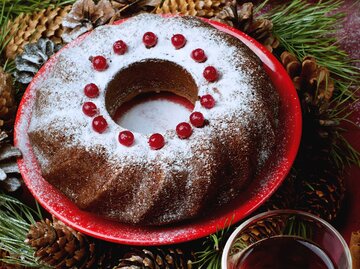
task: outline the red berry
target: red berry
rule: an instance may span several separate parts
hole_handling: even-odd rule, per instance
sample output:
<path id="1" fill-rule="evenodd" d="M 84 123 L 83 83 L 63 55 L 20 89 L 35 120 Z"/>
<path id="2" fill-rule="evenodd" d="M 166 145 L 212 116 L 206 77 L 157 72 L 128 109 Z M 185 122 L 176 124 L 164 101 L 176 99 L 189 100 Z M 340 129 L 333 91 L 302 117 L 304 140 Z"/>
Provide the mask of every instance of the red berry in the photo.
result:
<path id="1" fill-rule="evenodd" d="M 83 105 L 82 109 L 84 114 L 91 117 L 93 116 L 97 113 L 97 109 L 96 105 L 92 102 L 85 102 Z"/>
<path id="2" fill-rule="evenodd" d="M 132 132 L 128 131 L 123 131 L 119 133 L 118 139 L 120 143 L 121 144 L 128 147 L 132 145 L 134 141 L 134 136 Z"/>
<path id="3" fill-rule="evenodd" d="M 179 49 L 185 46 L 186 42 L 186 38 L 181 34 L 176 34 L 172 36 L 171 41 L 173 45 L 176 49 Z"/>
<path id="4" fill-rule="evenodd" d="M 190 116 L 190 121 L 193 126 L 198 127 L 198 128 L 203 127 L 205 119 L 204 118 L 203 114 L 200 112 L 193 112 Z"/>
<path id="5" fill-rule="evenodd" d="M 200 102 L 202 106 L 208 109 L 210 109 L 214 107 L 215 105 L 215 100 L 211 95 L 207 94 L 208 95 L 204 95 L 200 98 Z"/>
<path id="6" fill-rule="evenodd" d="M 116 41 L 113 45 L 113 49 L 116 54 L 121 55 L 125 54 L 125 53 L 127 50 L 127 46 L 125 42 L 121 40 Z"/>
<path id="7" fill-rule="evenodd" d="M 203 74 L 204 77 L 207 81 L 212 82 L 216 81 L 218 77 L 218 73 L 216 69 L 212 66 L 208 66 L 204 69 Z"/>
<path id="8" fill-rule="evenodd" d="M 91 84 L 87 84 L 84 88 L 84 92 L 87 97 L 91 98 L 95 98 L 99 96 L 99 88 L 93 83 L 89 83 Z"/>
<path id="9" fill-rule="evenodd" d="M 98 116 L 93 119 L 92 126 L 95 131 L 99 133 L 103 133 L 106 129 L 108 125 L 107 122 L 104 117 L 100 115 L 101 116 Z"/>
<path id="10" fill-rule="evenodd" d="M 92 58 L 92 60 L 93 68 L 98 71 L 102 71 L 106 70 L 108 66 L 106 58 L 102 56 L 96 56 Z"/>
<path id="11" fill-rule="evenodd" d="M 181 123 L 179 123 L 176 128 L 176 131 L 179 138 L 184 139 L 190 137 L 192 133 L 192 129 L 189 123 L 183 122 Z"/>
<path id="12" fill-rule="evenodd" d="M 151 135 L 148 142 L 150 147 L 155 150 L 162 148 L 165 144 L 165 142 L 164 138 L 161 134 L 157 133 L 156 133 L 152 135 Z"/>
<path id="13" fill-rule="evenodd" d="M 191 54 L 192 59 L 193 59 L 197 62 L 202 63 L 200 62 L 205 62 L 207 59 L 206 54 L 205 56 L 204 50 L 203 50 L 199 48 L 194 50 L 193 50 Z"/>
<path id="14" fill-rule="evenodd" d="M 146 32 L 143 36 L 143 42 L 147 48 L 149 48 L 154 47 L 157 43 L 157 36 L 152 32 Z"/>

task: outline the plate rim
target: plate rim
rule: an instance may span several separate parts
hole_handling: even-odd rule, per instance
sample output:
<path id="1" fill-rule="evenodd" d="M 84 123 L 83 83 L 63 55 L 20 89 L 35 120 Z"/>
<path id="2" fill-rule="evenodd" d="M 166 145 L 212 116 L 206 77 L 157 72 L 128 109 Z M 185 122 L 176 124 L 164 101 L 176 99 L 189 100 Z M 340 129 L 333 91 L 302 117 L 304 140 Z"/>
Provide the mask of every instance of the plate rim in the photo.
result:
<path id="1" fill-rule="evenodd" d="M 165 245 L 185 242 L 197 239 L 213 233 L 222 228 L 229 222 L 234 223 L 239 221 L 245 218 L 254 211 L 276 191 L 286 177 L 295 159 L 300 143 L 302 127 L 301 111 L 300 104 L 296 91 L 290 78 L 282 65 L 271 52 L 270 52 L 262 45 L 244 33 L 227 25 L 204 18 L 199 18 L 221 31 L 229 34 L 239 39 L 253 51 L 264 62 L 265 58 L 273 65 L 268 68 L 273 72 L 278 72 L 282 82 L 287 85 L 289 98 L 293 98 L 292 102 L 294 113 L 293 115 L 294 127 L 291 146 L 286 155 L 287 159 L 287 163 L 281 172 L 281 179 L 277 180 L 275 186 L 256 202 L 250 209 L 240 212 L 238 208 L 234 209 L 233 218 L 229 220 L 229 215 L 225 219 L 222 215 L 200 225 L 196 219 L 193 227 L 192 223 L 183 225 L 184 224 L 177 225 L 153 227 L 136 227 L 119 223 L 115 225 L 131 233 L 135 236 L 142 232 L 142 238 L 137 240 L 136 238 L 121 238 L 110 234 L 91 226 L 85 227 L 84 223 L 80 224 L 63 216 L 64 215 L 54 209 L 54 205 L 49 206 L 43 198 L 38 195 L 31 184 L 30 176 L 23 158 L 17 160 L 20 171 L 24 179 L 26 185 L 36 200 L 48 211 L 57 218 L 76 230 L 97 238 L 117 243 L 132 245 L 141 245 L 145 246 L 156 245 Z M 19 105 L 15 121 L 14 136 L 14 145 L 22 149 L 23 144 L 22 137 L 28 137 L 21 132 L 22 126 L 27 119 L 27 128 L 29 123 L 26 113 L 26 106 L 33 96 L 32 88 L 36 81 L 40 79 L 46 68 L 51 66 L 56 60 L 59 54 L 57 53 L 41 68 L 27 88 Z M 74 41 L 65 46 L 63 49 L 70 47 L 81 41 L 88 36 L 91 32 L 87 32 Z M 78 209 L 82 216 L 91 218 L 91 214 Z M 161 238 L 152 236 L 160 233 L 164 233 Z M 120 24 L 127 19 L 123 19 L 113 24 Z M 104 224 L 113 223 L 112 221 L 104 220 Z M 24 144 L 27 146 L 31 149 L 30 144 Z M 89 219 L 84 222 L 89 224 Z"/>

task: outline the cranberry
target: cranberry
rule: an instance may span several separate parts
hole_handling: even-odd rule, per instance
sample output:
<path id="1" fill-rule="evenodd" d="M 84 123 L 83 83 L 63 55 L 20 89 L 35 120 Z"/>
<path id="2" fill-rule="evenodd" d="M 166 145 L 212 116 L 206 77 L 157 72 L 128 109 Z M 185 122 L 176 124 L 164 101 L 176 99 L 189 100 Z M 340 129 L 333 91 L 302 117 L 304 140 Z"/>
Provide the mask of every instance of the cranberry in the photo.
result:
<path id="1" fill-rule="evenodd" d="M 215 100 L 211 95 L 207 94 L 208 95 L 204 95 L 200 98 L 200 102 L 202 106 L 208 109 L 210 109 L 214 107 L 215 105 Z"/>
<path id="2" fill-rule="evenodd" d="M 143 36 L 143 42 L 147 48 L 149 48 L 154 47 L 157 43 L 157 36 L 152 32 L 146 32 Z"/>
<path id="3" fill-rule="evenodd" d="M 171 41 L 173 45 L 176 49 L 179 49 L 185 46 L 186 42 L 186 38 L 181 34 L 176 34 L 172 36 Z"/>
<path id="4" fill-rule="evenodd" d="M 87 97 L 91 98 L 95 98 L 99 96 L 99 89 L 96 84 L 92 83 L 88 84 L 84 87 L 84 92 Z"/>
<path id="5" fill-rule="evenodd" d="M 113 49 L 116 54 L 121 55 L 125 54 L 125 53 L 127 50 L 127 46 L 125 42 L 121 40 L 116 41 L 113 45 Z"/>
<path id="6" fill-rule="evenodd" d="M 207 81 L 212 82 L 216 81 L 218 77 L 218 73 L 216 69 L 214 69 L 216 68 L 212 66 L 208 66 L 204 69 L 203 74 L 204 77 Z"/>
<path id="7" fill-rule="evenodd" d="M 100 115 L 101 116 L 98 116 L 93 119 L 92 126 L 95 131 L 99 133 L 103 133 L 106 129 L 108 125 L 107 122 L 104 117 Z"/>
<path id="8" fill-rule="evenodd" d="M 190 116 L 190 121 L 193 126 L 198 127 L 198 128 L 203 127 L 205 119 L 204 118 L 203 114 L 200 112 L 193 112 Z"/>
<path id="9" fill-rule="evenodd" d="M 156 134 L 151 135 L 148 142 L 151 149 L 157 150 L 162 148 L 165 144 L 165 142 L 164 138 L 161 134 L 157 133 L 154 133 Z"/>
<path id="10" fill-rule="evenodd" d="M 184 139 L 190 137 L 192 133 L 192 129 L 189 123 L 183 122 L 181 123 L 179 123 L 176 128 L 176 131 L 179 138 Z"/>
<path id="11" fill-rule="evenodd" d="M 200 62 L 205 62 L 207 59 L 206 54 L 205 56 L 204 50 L 203 50 L 200 48 L 193 50 L 191 54 L 192 59 L 193 59 L 197 62 L 202 63 Z"/>
<path id="12" fill-rule="evenodd" d="M 106 70 L 108 66 L 106 58 L 102 56 L 96 56 L 92 58 L 92 60 L 93 68 L 98 71 L 102 71 Z"/>
<path id="13" fill-rule="evenodd" d="M 85 102 L 82 107 L 83 113 L 88 116 L 91 117 L 93 117 L 97 112 L 97 106 L 92 102 Z"/>
<path id="14" fill-rule="evenodd" d="M 123 131 L 119 133 L 119 135 L 118 139 L 120 143 L 121 144 L 128 147 L 132 145 L 134 141 L 134 136 L 132 132 L 128 131 Z"/>

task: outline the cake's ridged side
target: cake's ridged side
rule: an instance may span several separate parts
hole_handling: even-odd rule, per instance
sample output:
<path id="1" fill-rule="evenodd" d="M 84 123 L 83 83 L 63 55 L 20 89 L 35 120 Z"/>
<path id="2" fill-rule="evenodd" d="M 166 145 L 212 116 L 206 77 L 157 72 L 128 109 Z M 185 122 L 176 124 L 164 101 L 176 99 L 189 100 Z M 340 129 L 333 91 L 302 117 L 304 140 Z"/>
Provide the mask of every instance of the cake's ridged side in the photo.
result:
<path id="1" fill-rule="evenodd" d="M 235 38 L 215 30 L 207 24 L 194 18 L 186 17 L 173 19 L 184 28 L 206 33 L 210 44 L 214 40 L 221 40 L 221 44 L 215 46 L 214 50 L 226 48 L 224 58 L 229 60 L 228 66 L 218 66 L 222 73 L 218 83 L 225 88 L 216 88 L 215 83 L 209 86 L 201 81 L 201 74 L 194 73 L 204 65 L 194 63 L 189 56 L 189 66 L 185 66 L 181 58 L 178 63 L 191 73 L 199 87 L 199 95 L 211 92 L 217 98 L 217 106 L 210 110 L 202 111 L 210 123 L 203 128 L 195 128 L 191 138 L 180 141 L 172 130 L 165 134 L 168 143 L 161 150 L 153 151 L 148 148 L 146 137 L 136 136 L 136 145 L 129 148 L 121 147 L 115 139 L 120 127 L 113 125 L 109 126 L 111 132 L 106 134 L 94 134 L 91 128 L 91 118 L 81 115 L 81 105 L 86 99 L 82 92 L 83 85 L 95 79 L 86 59 L 80 66 L 77 62 L 78 58 L 70 59 L 64 54 L 60 55 L 49 76 L 37 89 L 37 98 L 29 131 L 30 141 L 38 157 L 43 177 L 73 201 L 82 209 L 100 214 L 105 217 L 128 223 L 146 225 L 160 225 L 189 219 L 210 211 L 208 205 L 219 206 L 232 201 L 246 188 L 246 183 L 250 181 L 267 161 L 275 144 L 278 97 L 263 69 L 260 61 L 248 48 Z M 98 29 L 76 48 L 71 55 L 78 54 L 82 57 L 88 56 L 86 50 L 92 37 L 96 43 L 102 32 L 110 34 L 114 26 L 107 26 Z M 153 20 L 161 25 L 168 20 L 148 15 L 133 18 L 134 25 Z M 215 51 L 209 55 L 208 63 L 216 55 Z M 93 53 L 98 53 L 102 48 L 95 47 Z M 131 29 L 131 19 L 125 29 Z M 235 80 L 230 82 L 221 80 L 227 78 Z M 150 55 L 156 49 L 146 50 Z M 198 103 L 194 109 L 201 110 Z M 73 117 L 77 110 L 80 116 Z M 182 53 L 174 49 L 171 53 Z M 187 36 L 190 44 L 192 36 Z M 107 37 L 110 41 L 114 37 Z"/>

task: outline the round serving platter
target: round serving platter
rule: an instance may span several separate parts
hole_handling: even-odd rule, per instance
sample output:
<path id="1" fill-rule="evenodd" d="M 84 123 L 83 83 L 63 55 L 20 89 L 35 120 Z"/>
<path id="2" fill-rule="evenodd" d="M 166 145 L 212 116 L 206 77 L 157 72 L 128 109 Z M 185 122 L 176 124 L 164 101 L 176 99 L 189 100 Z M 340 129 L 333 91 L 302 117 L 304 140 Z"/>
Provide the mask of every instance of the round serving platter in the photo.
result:
<path id="1" fill-rule="evenodd" d="M 247 187 L 238 199 L 220 210 L 214 211 L 209 215 L 184 222 L 165 226 L 151 227 L 132 226 L 125 224 L 104 219 L 94 214 L 82 211 L 59 191 L 45 180 L 42 176 L 29 140 L 27 132 L 35 99 L 36 85 L 47 68 L 51 68 L 60 52 L 52 57 L 41 69 L 27 88 L 20 105 L 16 119 L 14 136 L 15 144 L 23 153 L 23 157 L 17 161 L 25 183 L 32 194 L 41 205 L 53 215 L 71 227 L 88 235 L 105 240 L 128 245 L 161 245 L 179 243 L 196 239 L 206 236 L 217 231 L 230 223 L 236 223 L 247 216 L 256 209 L 272 195 L 281 184 L 289 171 L 296 156 L 300 142 L 302 121 L 301 120 L 301 110 L 296 91 L 291 80 L 280 62 L 263 46 L 245 34 L 226 25 L 213 21 L 202 19 L 221 31 L 229 34 L 239 39 L 246 45 L 260 58 L 267 73 L 280 96 L 279 129 L 278 140 L 274 154 L 271 156 L 269 164 L 262 169 L 257 176 Z M 86 38 L 89 32 L 66 46 L 62 50 L 74 46 Z M 114 23 L 121 24 L 124 20 Z"/>

